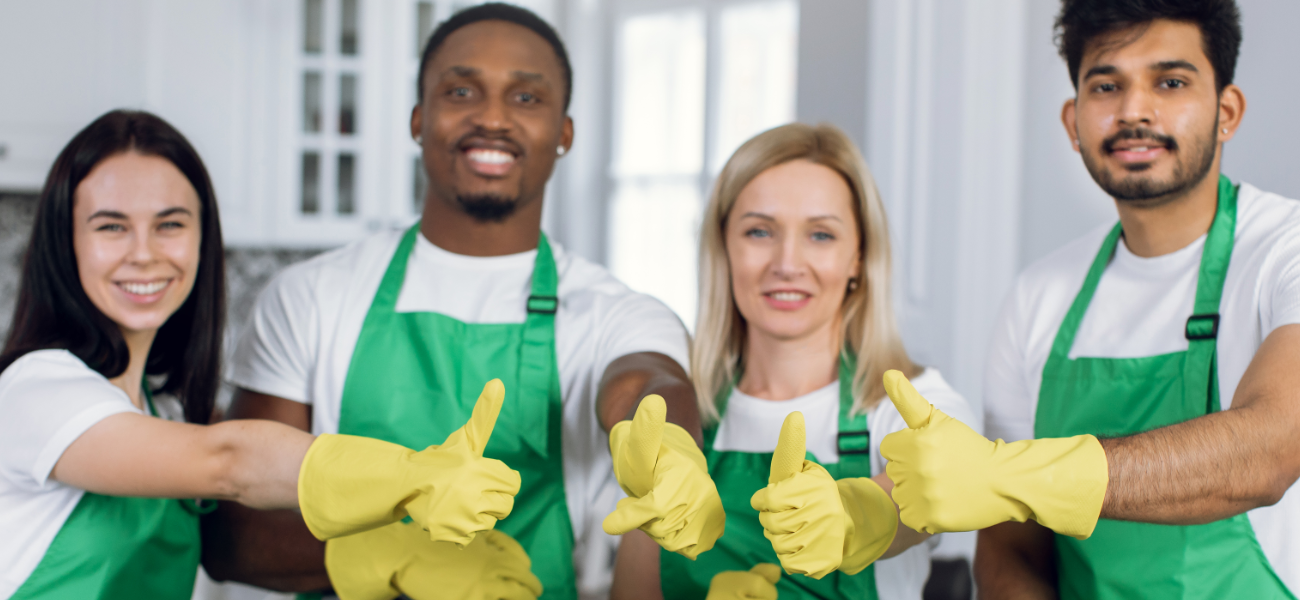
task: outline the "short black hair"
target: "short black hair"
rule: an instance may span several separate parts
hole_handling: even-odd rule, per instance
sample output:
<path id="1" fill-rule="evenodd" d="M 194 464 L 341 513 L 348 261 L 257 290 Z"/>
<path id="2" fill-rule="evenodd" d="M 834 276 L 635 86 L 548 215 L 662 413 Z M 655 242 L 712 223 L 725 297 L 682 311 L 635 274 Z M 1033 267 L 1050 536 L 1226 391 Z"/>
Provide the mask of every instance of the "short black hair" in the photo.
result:
<path id="1" fill-rule="evenodd" d="M 1233 81 L 1242 37 L 1239 8 L 1234 0 L 1063 0 L 1061 10 L 1055 22 L 1055 38 L 1060 55 L 1067 63 L 1072 84 L 1077 88 L 1080 66 L 1087 43 L 1099 36 L 1161 19 L 1185 22 L 1197 25 L 1201 31 L 1203 50 L 1214 69 L 1216 89 L 1220 92 Z"/>
<path id="2" fill-rule="evenodd" d="M 416 82 L 418 102 L 423 102 L 423 80 L 427 67 L 436 52 L 449 36 L 457 30 L 471 24 L 492 20 L 504 21 L 522 26 L 536 33 L 551 45 L 561 65 L 565 81 L 564 111 L 568 110 L 572 93 L 572 68 L 565 46 L 554 29 L 536 14 L 524 8 L 509 4 L 494 2 L 469 7 L 459 11 L 438 26 L 431 35 L 423 51 Z"/>
<path id="3" fill-rule="evenodd" d="M 42 190 L 24 263 L 9 335 L 0 354 L 0 373 L 26 353 L 47 349 L 65 349 L 109 380 L 123 374 L 131 357 L 119 326 L 95 306 L 81 284 L 73 243 L 73 213 L 76 189 L 98 164 L 113 156 L 131 151 L 168 160 L 185 176 L 196 192 L 201 206 L 199 265 L 190 295 L 158 330 L 146 361 L 146 374 L 165 376 L 165 383 L 155 391 L 173 393 L 182 403 L 187 422 L 208 424 L 220 381 L 225 312 L 224 252 L 214 188 L 198 153 L 179 131 L 157 116 L 141 111 L 113 110 L 98 118 L 75 136 L 57 156 Z"/>

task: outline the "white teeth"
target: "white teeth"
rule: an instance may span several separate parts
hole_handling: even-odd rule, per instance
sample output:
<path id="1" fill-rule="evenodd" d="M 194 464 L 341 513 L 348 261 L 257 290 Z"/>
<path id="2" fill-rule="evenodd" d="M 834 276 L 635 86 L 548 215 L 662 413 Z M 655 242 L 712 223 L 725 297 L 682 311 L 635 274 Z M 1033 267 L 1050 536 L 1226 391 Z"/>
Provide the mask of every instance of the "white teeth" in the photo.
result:
<path id="1" fill-rule="evenodd" d="M 1131 151 L 1136 152 L 1143 152 L 1147 151 L 1150 147 L 1143 146 L 1141 147 L 1135 147 L 1131 148 Z"/>
<path id="2" fill-rule="evenodd" d="M 498 165 L 507 164 L 515 160 L 514 156 L 509 153 L 501 151 L 488 149 L 473 149 L 466 153 L 472 161 L 488 164 Z"/>
<path id="3" fill-rule="evenodd" d="M 139 295 L 151 295 L 156 293 L 165 288 L 169 280 L 162 280 L 151 283 L 143 283 L 123 282 L 119 284 L 123 289 L 132 294 Z"/>
<path id="4" fill-rule="evenodd" d="M 772 298 L 778 301 L 787 302 L 796 302 L 805 299 L 808 295 L 798 292 L 776 292 L 771 294 Z"/>

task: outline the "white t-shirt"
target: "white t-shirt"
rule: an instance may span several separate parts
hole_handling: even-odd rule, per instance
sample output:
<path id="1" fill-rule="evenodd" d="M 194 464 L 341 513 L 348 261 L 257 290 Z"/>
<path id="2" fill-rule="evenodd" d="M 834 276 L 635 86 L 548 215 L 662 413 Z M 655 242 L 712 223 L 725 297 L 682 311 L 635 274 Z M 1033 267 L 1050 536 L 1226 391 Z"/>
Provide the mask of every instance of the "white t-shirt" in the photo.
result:
<path id="1" fill-rule="evenodd" d="M 22 356 L 0 374 L 0 600 L 10 598 L 32 573 L 80 500 L 85 491 L 47 478 L 63 453 L 81 434 L 108 416 L 120 413 L 144 414 L 133 405 L 126 394 L 69 352 L 62 350 L 40 350 Z M 157 407 L 167 416 L 176 417 L 180 410 L 174 399 L 157 398 Z"/>
<path id="2" fill-rule="evenodd" d="M 601 523 L 622 494 L 613 475 L 607 435 L 597 421 L 595 403 L 601 377 L 612 360 L 637 352 L 658 352 L 688 366 L 687 332 L 675 314 L 658 300 L 632 291 L 601 267 L 572 255 L 551 241 L 559 278 L 556 320 L 556 350 L 563 403 L 562 443 L 567 502 L 575 537 L 575 564 L 580 592 L 598 595 L 607 594 L 616 539 L 602 532 Z M 381 233 L 283 270 L 260 296 L 250 324 L 239 344 L 228 379 L 233 385 L 311 405 L 313 433 L 338 432 L 342 392 L 355 345 L 378 286 L 404 232 Z M 407 267 L 405 282 L 397 302 L 397 312 L 436 312 L 470 323 L 523 323 L 536 251 L 497 257 L 470 257 L 443 251 L 419 235 Z"/>
<path id="3" fill-rule="evenodd" d="M 714 450 L 764 453 L 775 452 L 781 426 L 788 413 L 801 411 L 805 419 L 807 449 L 822 463 L 838 462 L 839 383 L 835 382 L 811 393 L 790 400 L 774 401 L 759 399 L 733 389 L 714 439 Z M 877 591 L 882 599 L 919 600 L 929 575 L 931 550 L 940 539 L 936 536 L 891 558 L 874 563 Z M 980 427 L 978 419 L 965 399 L 949 386 L 937 369 L 928 368 L 912 381 L 918 392 L 944 413 L 969 425 L 978 431 Z M 870 439 L 870 462 L 873 473 L 884 473 L 886 462 L 879 454 L 880 443 L 886 435 L 907 428 L 906 422 L 886 397 L 866 414 Z"/>
<path id="4" fill-rule="evenodd" d="M 1219 308 L 1221 318 L 1217 341 L 1217 364 L 1222 409 L 1230 408 L 1237 386 L 1260 344 L 1275 328 L 1300 322 L 1300 202 L 1261 191 L 1247 184 L 1240 185 L 1235 240 Z M 987 435 L 1011 441 L 1033 438 L 1036 409 L 1044 367 L 1059 328 L 1111 226 L 1089 233 L 1030 266 L 1018 279 L 995 328 L 988 359 L 984 395 Z M 1070 357 L 1134 358 L 1187 350 L 1184 325 L 1192 313 L 1200 261 L 1205 240 L 1204 236 L 1179 251 L 1153 258 L 1138 258 L 1122 242 L 1102 277 L 1071 349 Z M 1300 492 L 1293 486 L 1278 504 L 1248 512 L 1257 539 L 1276 572 L 1292 591 L 1300 591 Z"/>

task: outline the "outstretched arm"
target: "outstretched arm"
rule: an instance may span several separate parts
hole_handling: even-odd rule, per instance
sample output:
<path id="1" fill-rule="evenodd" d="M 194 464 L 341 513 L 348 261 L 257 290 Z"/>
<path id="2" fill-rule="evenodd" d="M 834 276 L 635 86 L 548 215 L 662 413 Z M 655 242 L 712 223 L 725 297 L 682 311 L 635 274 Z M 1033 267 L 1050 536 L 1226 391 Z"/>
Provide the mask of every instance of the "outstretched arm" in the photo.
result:
<path id="1" fill-rule="evenodd" d="M 1101 440 L 1108 461 L 1109 481 L 1101 511 L 1102 518 L 1164 524 L 1201 524 L 1225 518 L 1277 502 L 1300 475 L 1300 413 L 1300 347 L 1300 325 L 1286 325 L 1275 330 L 1263 341 L 1237 388 L 1230 409 L 1174 425 L 1126 437 Z"/>
<path id="2" fill-rule="evenodd" d="M 666 355 L 654 352 L 643 352 L 626 355 L 612 361 L 603 374 L 597 401 L 597 412 L 602 426 L 607 432 L 620 421 L 632 419 L 641 400 L 652 393 L 663 397 L 667 406 L 667 422 L 679 425 L 694 437 L 698 445 L 702 443 L 701 426 L 695 392 L 689 377 L 681 365 Z"/>
<path id="3" fill-rule="evenodd" d="M 1032 521 L 1023 523 L 1009 522 L 998 524 L 979 532 L 975 557 L 974 574 L 980 597 L 995 600 L 1004 598 L 1050 600 L 1057 598 L 1054 535 L 1052 531 Z"/>

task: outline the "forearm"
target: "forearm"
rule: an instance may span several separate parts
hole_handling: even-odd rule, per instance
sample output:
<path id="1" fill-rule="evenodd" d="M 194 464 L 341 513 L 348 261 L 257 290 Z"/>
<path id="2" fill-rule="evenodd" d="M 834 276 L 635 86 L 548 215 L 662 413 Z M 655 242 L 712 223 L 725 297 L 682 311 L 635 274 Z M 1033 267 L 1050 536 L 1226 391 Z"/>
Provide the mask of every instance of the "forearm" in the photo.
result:
<path id="1" fill-rule="evenodd" d="M 975 556 L 974 577 L 981 598 L 993 600 L 1008 598 L 1031 600 L 1048 600 L 1057 598 L 1053 532 L 1033 522 L 1021 523 L 1007 522 L 979 531 Z"/>
<path id="2" fill-rule="evenodd" d="M 663 596 L 660 575 L 660 546 L 643 531 L 634 530 L 623 535 L 617 554 L 610 596 L 610 600 L 663 600 Z"/>
<path id="3" fill-rule="evenodd" d="M 930 538 L 931 534 L 916 531 L 909 528 L 905 525 L 900 520 L 894 538 L 889 547 L 878 560 L 888 559 L 898 555 L 910 548 Z M 887 474 L 881 473 L 871 478 L 888 494 L 891 494 L 894 486 Z M 895 510 L 899 509 L 895 503 Z"/>
<path id="4" fill-rule="evenodd" d="M 208 433 L 218 450 L 212 453 L 223 460 L 222 473 L 216 480 L 225 484 L 219 499 L 235 501 L 253 508 L 266 510 L 298 508 L 298 477 L 303 459 L 315 436 L 278 422 L 261 420 L 238 420 L 219 423 L 209 427 Z"/>
<path id="5" fill-rule="evenodd" d="M 1195 524 L 1211 522 L 1275 503 L 1295 479 L 1287 460 L 1278 452 L 1295 444 L 1287 439 L 1295 434 L 1275 431 L 1261 422 L 1270 418 L 1256 407 L 1242 407 L 1209 415 L 1174 425 L 1127 437 L 1101 440 L 1108 462 L 1109 481 L 1101 513 L 1102 518 L 1163 524 Z"/>
<path id="6" fill-rule="evenodd" d="M 221 502 L 217 511 L 203 517 L 201 522 L 203 547 L 202 558 L 205 571 L 216 581 L 232 581 L 284 592 L 309 592 L 330 588 L 330 581 L 325 569 L 324 554 L 325 543 L 318 540 L 309 532 L 300 514 L 294 511 L 260 511 L 229 502 Z"/>
<path id="7" fill-rule="evenodd" d="M 702 443 L 702 433 L 694 389 L 685 371 L 677 362 L 665 355 L 654 353 L 638 353 L 618 358 L 612 362 L 603 375 L 597 403 L 598 416 L 603 428 L 607 431 L 620 421 L 632 419 L 642 399 L 651 394 L 656 394 L 664 398 L 667 409 L 666 421 L 680 426 L 693 436 L 698 443 Z"/>

